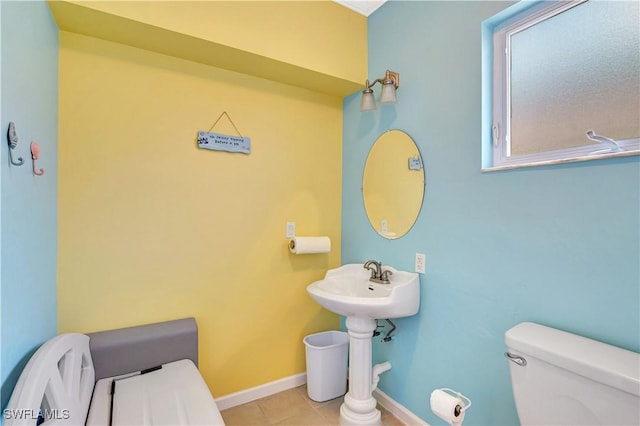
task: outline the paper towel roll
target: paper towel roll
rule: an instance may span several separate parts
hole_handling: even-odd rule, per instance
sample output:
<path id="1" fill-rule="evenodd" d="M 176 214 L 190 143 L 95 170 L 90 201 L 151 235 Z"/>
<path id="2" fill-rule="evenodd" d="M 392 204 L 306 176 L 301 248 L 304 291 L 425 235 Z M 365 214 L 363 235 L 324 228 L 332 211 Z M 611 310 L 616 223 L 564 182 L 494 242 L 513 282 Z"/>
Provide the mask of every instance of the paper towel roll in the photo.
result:
<path id="1" fill-rule="evenodd" d="M 328 236 L 321 236 L 319 237 L 295 237 L 290 240 L 289 244 L 289 248 L 292 253 L 297 254 L 329 253 L 332 245 Z"/>
<path id="2" fill-rule="evenodd" d="M 460 424 L 464 418 L 465 412 L 465 404 L 462 398 L 450 394 L 441 389 L 436 389 L 431 394 L 430 403 L 433 413 L 450 424 Z"/>

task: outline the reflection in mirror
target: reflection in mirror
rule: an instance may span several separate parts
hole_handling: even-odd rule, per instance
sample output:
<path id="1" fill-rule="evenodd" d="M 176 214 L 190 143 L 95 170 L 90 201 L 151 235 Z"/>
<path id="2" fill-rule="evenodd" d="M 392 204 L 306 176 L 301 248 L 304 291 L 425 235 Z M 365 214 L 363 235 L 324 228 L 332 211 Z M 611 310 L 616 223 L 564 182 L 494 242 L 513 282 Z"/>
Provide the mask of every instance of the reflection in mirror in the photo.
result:
<path id="1" fill-rule="evenodd" d="M 409 135 L 399 130 L 391 130 L 382 134 L 376 141 L 370 151 L 364 169 L 362 190 L 365 209 L 370 223 L 375 230 L 382 236 L 388 239 L 393 239 L 401 237 L 409 231 L 415 222 L 421 209 L 425 184 L 425 177 L 422 159 L 416 145 Z"/>

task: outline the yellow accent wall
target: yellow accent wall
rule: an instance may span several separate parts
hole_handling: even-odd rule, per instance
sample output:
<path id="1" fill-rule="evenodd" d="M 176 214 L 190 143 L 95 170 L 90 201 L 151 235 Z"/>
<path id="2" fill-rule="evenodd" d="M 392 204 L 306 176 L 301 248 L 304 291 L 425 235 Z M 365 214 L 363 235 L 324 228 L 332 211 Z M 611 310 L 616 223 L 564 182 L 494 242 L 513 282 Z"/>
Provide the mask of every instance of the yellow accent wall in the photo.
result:
<path id="1" fill-rule="evenodd" d="M 89 332 L 190 316 L 194 316 L 199 324 L 200 368 L 213 394 L 218 397 L 305 371 L 303 336 L 311 333 L 339 327 L 339 317 L 322 309 L 306 294 L 306 286 L 340 263 L 342 116 L 341 98 L 83 35 L 60 32 L 59 73 L 59 245 L 58 284 L 59 332 Z M 197 130 L 208 130 L 224 110 L 242 134 L 251 138 L 251 155 L 199 150 L 196 141 Z M 286 221 L 296 221 L 298 235 L 330 235 L 333 250 L 328 254 L 293 256 L 287 249 L 285 235 Z M 234 127 L 224 116 L 213 131 L 235 135 Z"/>
<path id="2" fill-rule="evenodd" d="M 361 89 L 367 77 L 367 22 L 365 17 L 328 0 L 286 1 L 95 1 L 49 0 L 49 4 L 58 25 L 61 30 L 109 40 L 181 58 L 343 97 Z"/>

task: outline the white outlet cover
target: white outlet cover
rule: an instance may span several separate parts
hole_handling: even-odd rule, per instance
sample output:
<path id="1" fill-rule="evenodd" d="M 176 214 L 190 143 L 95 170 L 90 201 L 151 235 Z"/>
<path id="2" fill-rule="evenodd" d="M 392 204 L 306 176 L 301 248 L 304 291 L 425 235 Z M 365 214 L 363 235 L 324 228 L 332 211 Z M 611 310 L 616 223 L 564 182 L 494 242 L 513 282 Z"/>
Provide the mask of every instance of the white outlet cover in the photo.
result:
<path id="1" fill-rule="evenodd" d="M 426 258 L 425 254 L 420 253 L 416 253 L 415 258 L 415 272 L 418 273 L 423 273 L 423 275 L 426 271 Z"/>
<path id="2" fill-rule="evenodd" d="M 286 225 L 286 237 L 289 238 L 293 238 L 295 235 L 295 222 L 287 222 Z"/>

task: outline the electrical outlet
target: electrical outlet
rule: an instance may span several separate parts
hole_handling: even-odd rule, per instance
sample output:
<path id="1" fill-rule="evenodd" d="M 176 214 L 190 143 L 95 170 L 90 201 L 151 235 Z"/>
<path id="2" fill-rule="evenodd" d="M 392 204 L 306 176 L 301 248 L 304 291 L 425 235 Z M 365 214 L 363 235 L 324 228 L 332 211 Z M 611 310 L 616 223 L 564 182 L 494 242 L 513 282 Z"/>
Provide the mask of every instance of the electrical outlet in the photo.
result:
<path id="1" fill-rule="evenodd" d="M 416 253 L 415 258 L 415 272 L 418 273 L 424 274 L 426 270 L 426 258 L 425 254 L 420 253 Z"/>
<path id="2" fill-rule="evenodd" d="M 295 235 L 295 222 L 287 222 L 286 225 L 286 237 L 289 238 L 293 238 Z"/>

